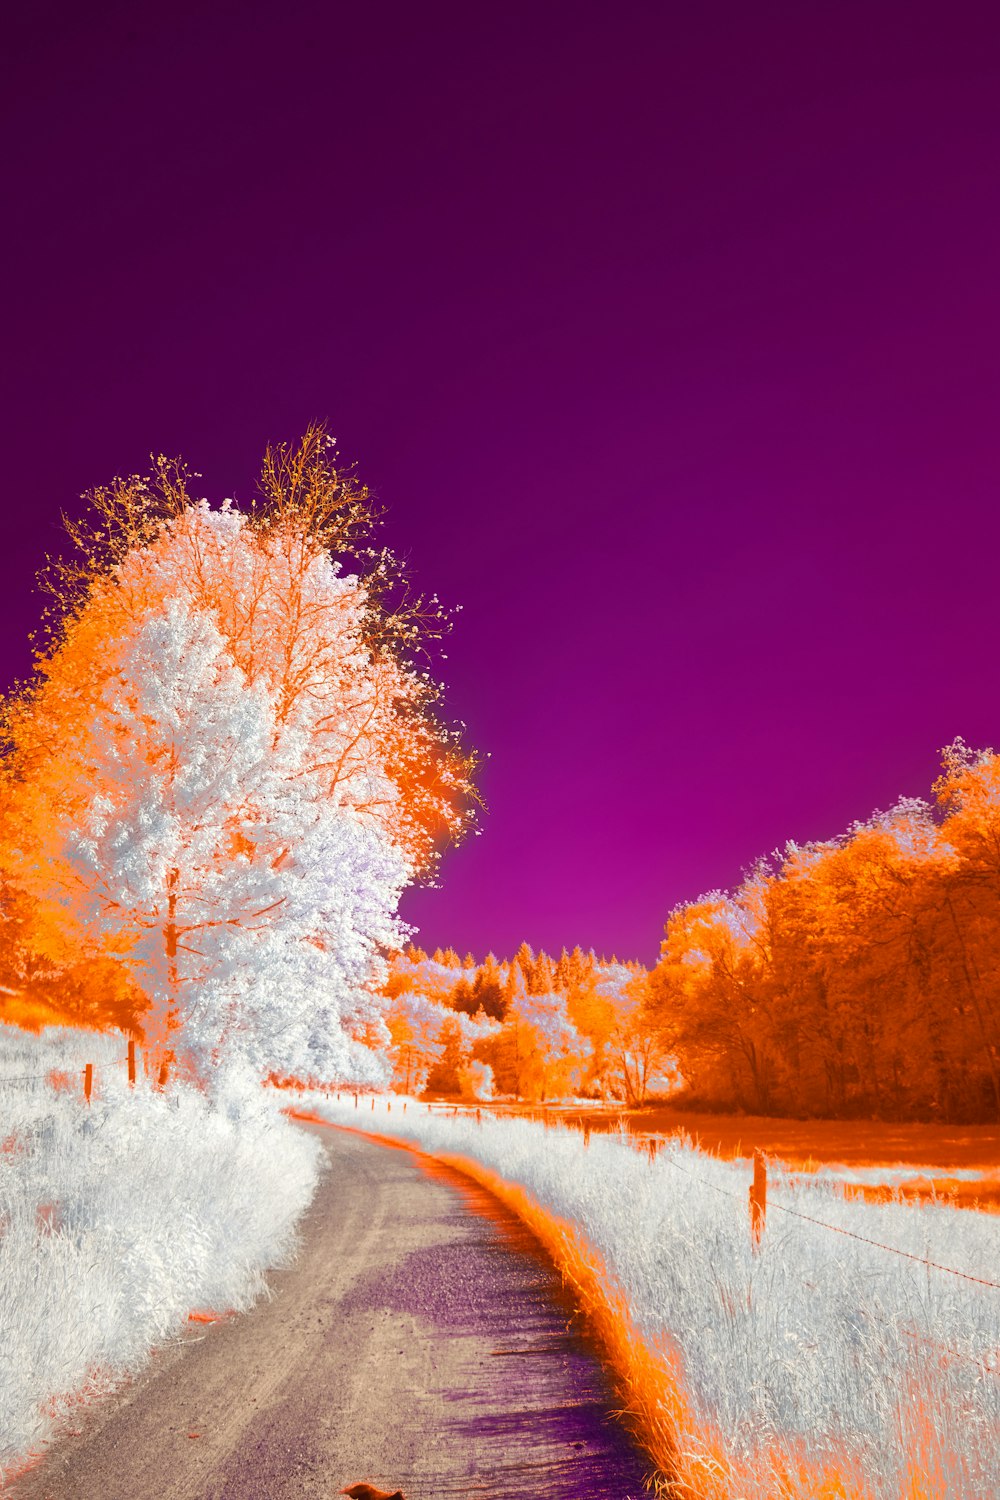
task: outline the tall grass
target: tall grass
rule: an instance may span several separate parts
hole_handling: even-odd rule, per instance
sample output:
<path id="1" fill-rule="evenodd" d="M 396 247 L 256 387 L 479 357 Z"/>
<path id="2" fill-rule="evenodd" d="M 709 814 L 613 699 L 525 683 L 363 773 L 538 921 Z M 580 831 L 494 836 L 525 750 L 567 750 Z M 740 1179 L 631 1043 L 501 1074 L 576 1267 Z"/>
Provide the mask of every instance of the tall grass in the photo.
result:
<path id="1" fill-rule="evenodd" d="M 472 1160 L 518 1192 L 574 1278 L 584 1266 L 585 1295 L 628 1328 L 624 1345 L 640 1342 L 629 1377 L 632 1399 L 648 1431 L 659 1422 L 656 1454 L 675 1494 L 770 1500 L 777 1496 L 847 1496 L 875 1500 L 982 1500 L 1000 1490 L 1000 1291 L 934 1268 L 928 1260 L 988 1281 L 1000 1282 L 1000 1218 L 940 1206 L 846 1201 L 829 1175 L 810 1182 L 771 1170 L 767 1229 L 759 1254 L 751 1250 L 747 1205 L 748 1169 L 672 1141 L 652 1163 L 622 1137 L 579 1134 L 525 1120 L 431 1114 L 416 1104 L 359 1108 L 312 1096 L 309 1105 L 335 1122 L 397 1135 L 435 1154 Z"/>
<path id="2" fill-rule="evenodd" d="M 264 1271 L 288 1258 L 294 1247 L 296 1222 L 313 1194 L 318 1168 L 318 1143 L 278 1115 L 275 1101 L 232 1081 L 211 1103 L 189 1088 L 158 1094 L 140 1077 L 134 1089 L 127 1087 L 122 1038 L 52 1030 L 35 1037 L 0 1026 L 0 1479 L 39 1446 L 82 1392 L 105 1389 L 143 1364 L 151 1348 L 179 1331 L 192 1310 L 246 1309 L 265 1289 Z M 82 1070 L 86 1061 L 95 1062 L 95 1093 L 89 1107 L 82 1098 Z"/>

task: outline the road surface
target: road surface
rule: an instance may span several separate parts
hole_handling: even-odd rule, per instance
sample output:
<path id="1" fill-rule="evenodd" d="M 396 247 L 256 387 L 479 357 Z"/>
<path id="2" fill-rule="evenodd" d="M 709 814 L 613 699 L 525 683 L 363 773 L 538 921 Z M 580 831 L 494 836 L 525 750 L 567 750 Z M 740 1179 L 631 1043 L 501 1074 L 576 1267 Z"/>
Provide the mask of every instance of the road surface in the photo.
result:
<path id="1" fill-rule="evenodd" d="M 408 1500 L 482 1497 L 486 1500 L 639 1500 L 649 1466 L 609 1414 L 615 1404 L 599 1366 L 573 1327 L 554 1272 L 542 1263 L 508 1218 L 498 1223 L 476 1211 L 478 1189 L 463 1189 L 447 1176 L 428 1175 L 410 1154 L 379 1146 L 357 1135 L 322 1129 L 329 1164 L 303 1226 L 301 1251 L 292 1267 L 269 1278 L 274 1295 L 243 1316 L 201 1328 L 156 1355 L 144 1375 L 83 1414 L 79 1436 L 64 1436 L 11 1490 L 13 1500 L 324 1500 L 357 1480 L 404 1491 Z"/>

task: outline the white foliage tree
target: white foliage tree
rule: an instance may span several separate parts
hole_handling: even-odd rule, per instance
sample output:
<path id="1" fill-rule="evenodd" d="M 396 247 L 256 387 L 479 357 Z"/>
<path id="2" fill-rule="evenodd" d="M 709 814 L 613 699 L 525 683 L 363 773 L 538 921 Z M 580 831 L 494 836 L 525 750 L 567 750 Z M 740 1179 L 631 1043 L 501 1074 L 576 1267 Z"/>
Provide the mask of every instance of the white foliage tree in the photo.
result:
<path id="1" fill-rule="evenodd" d="M 187 598 L 194 608 L 211 611 L 229 652 L 251 685 L 263 684 L 271 695 L 279 738 L 298 737 L 297 758 L 339 804 L 352 807 L 403 852 L 414 875 L 427 857 L 426 837 L 419 826 L 418 805 L 440 821 L 449 803 L 455 770 L 421 713 L 412 713 L 429 691 L 429 677 L 402 667 L 397 655 L 371 646 L 373 600 L 361 578 L 341 571 L 340 562 L 296 530 L 256 531 L 247 516 L 226 503 L 217 511 L 201 500 L 170 522 L 148 547 L 134 549 L 116 570 L 115 592 L 127 609 L 143 615 L 151 598 Z M 398 763 L 408 757 L 426 768 L 437 765 L 437 777 L 424 786 L 406 785 Z"/>
<path id="2" fill-rule="evenodd" d="M 555 992 L 538 995 L 527 994 L 522 978 L 516 984 L 502 1029 L 513 1043 L 515 1091 L 524 1097 L 534 1099 L 563 1097 L 577 1088 L 590 1053 L 589 1045 L 570 1019 L 565 995 Z"/>
<path id="3" fill-rule="evenodd" d="M 65 855 L 76 876 L 75 908 L 94 932 L 119 943 L 152 1005 L 147 1032 L 161 1050 L 176 1043 L 201 1075 L 222 1059 L 245 1058 L 256 1071 L 381 1082 L 385 1068 L 365 1042 L 387 1040 L 373 988 L 379 949 L 400 939 L 393 913 L 407 873 L 402 858 L 371 822 L 331 798 L 307 760 L 307 737 L 278 725 L 273 699 L 263 681 L 248 684 L 211 616 L 176 599 L 151 612 L 116 650 L 116 669 L 102 693 L 80 774 L 93 790 L 77 826 L 65 832 Z"/>
<path id="4" fill-rule="evenodd" d="M 0 785 L 0 870 L 19 903 L 26 951 L 65 969 L 79 957 L 84 987 L 110 971 L 120 986 L 116 1014 L 144 1028 L 160 1051 L 182 1052 L 201 1075 L 226 1058 L 243 1056 L 255 1069 L 337 1081 L 378 1082 L 384 1077 L 384 954 L 405 936 L 395 914 L 403 885 L 434 869 L 439 850 L 466 830 L 476 798 L 471 779 L 475 759 L 436 714 L 438 687 L 412 664 L 414 653 L 443 626 L 436 602 L 411 597 L 389 553 L 370 546 L 375 514 L 366 492 L 338 472 L 323 429 L 311 427 L 298 446 L 267 450 L 261 478 L 262 504 L 245 513 L 190 497 L 185 467 L 159 458 L 149 483 L 135 475 L 89 495 L 94 518 L 67 525 L 78 555 L 50 566 L 49 644 L 37 654 L 33 680 L 5 704 Z"/>

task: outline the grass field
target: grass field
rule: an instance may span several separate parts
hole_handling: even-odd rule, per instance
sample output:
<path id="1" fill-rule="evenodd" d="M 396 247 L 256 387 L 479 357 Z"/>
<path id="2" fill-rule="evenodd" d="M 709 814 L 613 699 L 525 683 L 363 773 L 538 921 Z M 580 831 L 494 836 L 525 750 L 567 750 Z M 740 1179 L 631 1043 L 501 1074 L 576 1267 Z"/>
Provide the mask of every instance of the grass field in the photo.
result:
<path id="1" fill-rule="evenodd" d="M 145 1363 L 151 1349 L 182 1329 L 193 1311 L 245 1309 L 263 1292 L 265 1269 L 286 1259 L 295 1247 L 295 1224 L 312 1195 L 317 1173 L 318 1143 L 279 1116 L 274 1098 L 235 1085 L 210 1103 L 189 1087 L 158 1094 L 140 1075 L 134 1088 L 127 1085 L 124 1038 L 55 1030 L 35 1036 L 0 1026 L 0 1482 L 36 1452 L 83 1395 L 104 1390 Z M 83 1102 L 83 1066 L 95 1064 L 94 1099 Z"/>
<path id="2" fill-rule="evenodd" d="M 313 1096 L 309 1103 L 334 1122 L 402 1137 L 430 1152 L 477 1163 L 526 1196 L 554 1226 L 571 1226 L 605 1272 L 607 1299 L 647 1351 L 648 1406 L 675 1425 L 672 1447 L 658 1453 L 678 1497 L 695 1494 L 718 1500 L 981 1500 L 1000 1491 L 1000 1218 L 934 1204 L 851 1202 L 831 1173 L 771 1172 L 767 1227 L 758 1253 L 751 1246 L 747 1208 L 748 1169 L 744 1160 L 724 1160 L 675 1138 L 651 1161 L 626 1134 L 583 1133 L 521 1118 L 458 1113 L 385 1098 L 354 1105 Z"/>
<path id="3" fill-rule="evenodd" d="M 842 1183 L 845 1193 L 873 1201 L 942 1199 L 956 1206 L 1000 1212 L 1000 1125 L 950 1125 L 870 1121 L 800 1120 L 748 1115 L 724 1115 L 682 1110 L 655 1103 L 632 1111 L 554 1106 L 549 1117 L 595 1130 L 616 1131 L 622 1127 L 637 1136 L 688 1137 L 702 1150 L 724 1160 L 746 1159 L 757 1148 L 793 1170 L 807 1173 L 828 1170 Z M 490 1106 L 499 1113 L 521 1113 L 519 1106 Z M 526 1110 L 530 1117 L 539 1117 L 539 1110 Z"/>

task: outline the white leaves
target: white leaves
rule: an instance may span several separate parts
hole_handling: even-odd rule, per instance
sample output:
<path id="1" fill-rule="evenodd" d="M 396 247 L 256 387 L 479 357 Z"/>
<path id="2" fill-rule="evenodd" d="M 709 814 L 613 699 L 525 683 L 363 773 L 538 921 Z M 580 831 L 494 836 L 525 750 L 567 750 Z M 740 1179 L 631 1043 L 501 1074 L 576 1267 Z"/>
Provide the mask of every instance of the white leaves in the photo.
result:
<path id="1" fill-rule="evenodd" d="M 203 1071 L 227 1058 L 243 1056 L 257 1071 L 379 1083 L 385 1070 L 362 1039 L 380 1024 L 380 952 L 403 939 L 394 911 L 410 870 L 404 855 L 368 809 L 392 799 L 392 791 L 370 745 L 362 744 L 332 794 L 326 761 L 358 737 L 357 705 L 371 713 L 370 660 L 346 627 L 340 655 L 328 640 L 315 663 L 291 663 L 306 688 L 290 712 L 271 673 L 262 670 L 252 678 L 236 663 L 218 618 L 185 594 L 183 570 L 174 571 L 168 596 L 139 613 L 130 630 L 107 647 L 113 654 L 78 767 L 85 793 L 77 822 L 63 830 L 62 854 L 77 877 L 77 913 L 87 929 L 122 953 L 153 1005 L 148 1029 L 165 1045 L 179 1020 L 184 1049 Z M 198 508 L 196 518 L 213 540 L 241 589 L 255 584 L 241 516 Z M 320 755 L 309 718 L 318 703 L 338 729 L 325 735 Z M 327 592 L 349 593 L 351 585 L 318 563 Z M 251 627 L 275 635 L 283 624 L 264 607 Z"/>

